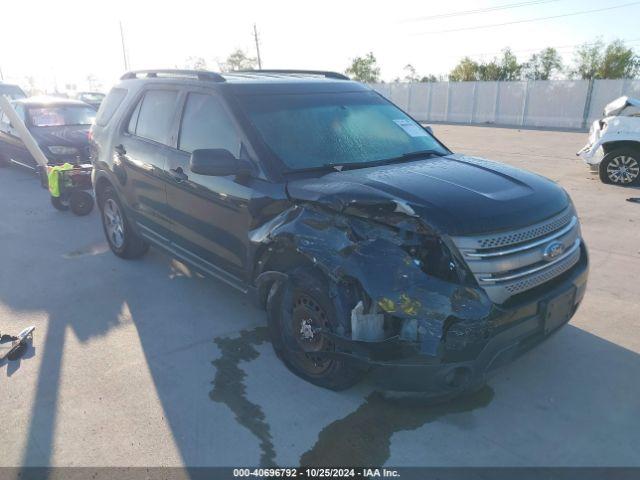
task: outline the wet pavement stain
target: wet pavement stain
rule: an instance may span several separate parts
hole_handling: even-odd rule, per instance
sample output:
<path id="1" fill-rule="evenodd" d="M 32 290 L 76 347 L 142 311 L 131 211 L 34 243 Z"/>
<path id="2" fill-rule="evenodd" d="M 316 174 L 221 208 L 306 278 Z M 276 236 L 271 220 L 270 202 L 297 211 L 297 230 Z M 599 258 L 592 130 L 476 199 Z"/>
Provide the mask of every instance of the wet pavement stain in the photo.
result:
<path id="1" fill-rule="evenodd" d="M 251 330 L 241 330 L 239 338 L 220 337 L 213 339 L 222 355 L 211 363 L 217 368 L 213 383 L 213 389 L 209 395 L 213 401 L 227 405 L 232 411 L 238 423 L 245 427 L 259 440 L 261 451 L 260 465 L 264 467 L 275 466 L 275 449 L 273 444 L 269 426 L 261 407 L 249 401 L 246 396 L 246 388 L 244 382 L 246 374 L 240 367 L 240 362 L 248 362 L 256 359 L 260 354 L 254 347 L 267 342 L 269 337 L 267 327 L 258 327 Z"/>
<path id="2" fill-rule="evenodd" d="M 476 392 L 441 403 L 430 402 L 419 396 L 408 396 L 396 398 L 388 397 L 379 392 L 374 392 L 367 396 L 364 403 L 355 411 L 343 418 L 335 421 L 322 430 L 315 445 L 300 458 L 301 466 L 356 466 L 384 465 L 390 455 L 391 436 L 396 432 L 414 430 L 445 415 L 467 412 L 487 406 L 493 398 L 493 390 L 487 385 Z"/>
<path id="3" fill-rule="evenodd" d="M 101 243 L 90 245 L 68 253 L 63 255 L 64 258 L 69 259 L 84 256 L 94 255 L 98 255 L 109 251 L 109 245 L 105 242 L 101 242 Z"/>

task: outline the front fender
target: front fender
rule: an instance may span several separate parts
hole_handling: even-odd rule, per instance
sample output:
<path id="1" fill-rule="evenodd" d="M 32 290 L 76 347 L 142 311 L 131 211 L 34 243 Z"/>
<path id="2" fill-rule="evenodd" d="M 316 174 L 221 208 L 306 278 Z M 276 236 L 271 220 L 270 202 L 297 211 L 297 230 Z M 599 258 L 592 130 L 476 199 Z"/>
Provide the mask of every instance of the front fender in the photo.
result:
<path id="1" fill-rule="evenodd" d="M 458 323 L 473 337 L 475 332 L 479 336 L 485 335 L 492 304 L 480 289 L 445 281 L 425 273 L 402 247 L 404 240 L 400 232 L 372 221 L 351 217 L 309 205 L 293 207 L 259 228 L 251 232 L 250 239 L 259 246 L 270 245 L 273 251 L 280 245 L 292 248 L 319 268 L 330 278 L 338 283 L 346 279 L 355 279 L 373 302 L 388 315 L 402 320 L 415 321 L 415 327 L 421 340 L 421 352 L 434 355 L 451 322 Z"/>

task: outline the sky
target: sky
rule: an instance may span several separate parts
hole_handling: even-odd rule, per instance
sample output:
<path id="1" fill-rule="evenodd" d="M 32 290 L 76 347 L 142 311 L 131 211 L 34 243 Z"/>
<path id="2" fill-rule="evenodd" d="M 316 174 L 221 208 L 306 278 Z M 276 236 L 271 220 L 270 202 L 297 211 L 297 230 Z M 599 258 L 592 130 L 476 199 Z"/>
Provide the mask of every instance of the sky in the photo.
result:
<path id="1" fill-rule="evenodd" d="M 411 63 L 420 75 L 447 73 L 461 57 L 468 55 L 477 60 L 490 60 L 508 45 L 522 62 L 537 50 L 554 45 L 570 62 L 574 45 L 594 41 L 598 36 L 606 42 L 619 37 L 640 52 L 640 2 L 621 8 L 541 21 L 467 30 L 463 29 L 606 8 L 635 3 L 630 0 L 538 0 L 535 4 L 481 13 L 430 18 L 425 17 L 523 3 L 531 0 L 430 1 L 426 0 L 365 1 L 355 0 L 291 1 L 267 0 L 202 1 L 84 0 L 4 1 L 1 28 L 0 67 L 5 80 L 25 84 L 27 77 L 32 77 L 38 87 L 51 90 L 56 86 L 62 91 L 69 83 L 86 90 L 88 75 L 95 76 L 105 91 L 125 72 L 119 23 L 122 22 L 130 69 L 184 67 L 187 57 L 203 57 L 210 69 L 215 70 L 234 49 L 240 48 L 255 56 L 253 24 L 257 24 L 263 68 L 294 68 L 344 71 L 352 59 L 371 51 L 377 58 L 383 80 L 388 81 L 404 76 L 403 66 Z"/>

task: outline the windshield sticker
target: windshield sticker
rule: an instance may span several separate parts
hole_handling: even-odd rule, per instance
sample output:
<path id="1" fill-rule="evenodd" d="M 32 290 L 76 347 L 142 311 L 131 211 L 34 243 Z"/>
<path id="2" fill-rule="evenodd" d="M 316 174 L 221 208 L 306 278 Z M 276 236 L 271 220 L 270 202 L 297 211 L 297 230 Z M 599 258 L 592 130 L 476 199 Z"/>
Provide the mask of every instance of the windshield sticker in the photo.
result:
<path id="1" fill-rule="evenodd" d="M 393 122 L 397 124 L 401 128 L 409 135 L 412 137 L 424 137 L 428 136 L 427 132 L 421 128 L 421 127 L 410 120 L 404 119 L 394 119 Z"/>

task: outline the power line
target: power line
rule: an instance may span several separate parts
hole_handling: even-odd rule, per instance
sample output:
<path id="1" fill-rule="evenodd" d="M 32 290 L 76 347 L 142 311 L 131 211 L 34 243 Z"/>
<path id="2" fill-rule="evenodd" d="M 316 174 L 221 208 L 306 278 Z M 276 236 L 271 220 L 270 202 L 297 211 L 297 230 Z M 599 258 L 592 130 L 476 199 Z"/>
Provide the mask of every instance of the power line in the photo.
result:
<path id="1" fill-rule="evenodd" d="M 403 20 L 402 22 L 413 22 L 424 21 L 462 16 L 468 15 L 485 13 L 533 5 L 553 2 L 560 1 L 558 0 L 533 0 L 535 1 L 530 1 L 510 4 L 479 9 L 470 10 L 454 12 L 420 17 Z"/>
<path id="2" fill-rule="evenodd" d="M 483 25 L 446 30 L 427 32 L 422 32 L 414 34 L 415 35 L 438 34 L 473 30 L 498 27 L 517 24 L 548 20 L 573 16 L 599 12 L 622 8 L 639 4 L 640 2 L 636 1 L 637 2 L 632 2 L 615 6 L 576 12 L 552 16 L 533 18 L 495 24 Z"/>

